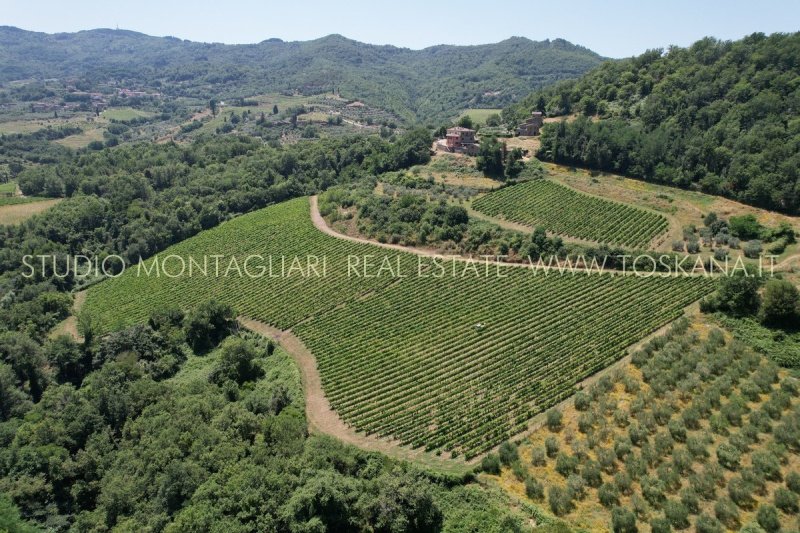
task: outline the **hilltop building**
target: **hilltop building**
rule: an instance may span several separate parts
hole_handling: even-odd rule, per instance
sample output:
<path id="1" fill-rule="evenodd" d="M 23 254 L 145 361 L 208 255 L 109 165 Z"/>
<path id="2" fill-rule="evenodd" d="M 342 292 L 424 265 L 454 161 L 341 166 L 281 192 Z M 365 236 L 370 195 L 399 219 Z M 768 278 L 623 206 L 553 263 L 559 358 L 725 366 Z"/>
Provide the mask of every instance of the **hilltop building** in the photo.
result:
<path id="1" fill-rule="evenodd" d="M 443 151 L 454 153 L 464 153 L 470 155 L 476 155 L 479 149 L 479 145 L 475 137 L 476 131 L 471 129 L 462 127 L 453 127 L 448 129 L 444 140 L 437 143 L 437 149 Z"/>
<path id="2" fill-rule="evenodd" d="M 533 136 L 538 135 L 543 124 L 543 116 L 542 112 L 534 111 L 529 119 L 518 126 L 517 131 L 518 135 L 523 136 Z"/>

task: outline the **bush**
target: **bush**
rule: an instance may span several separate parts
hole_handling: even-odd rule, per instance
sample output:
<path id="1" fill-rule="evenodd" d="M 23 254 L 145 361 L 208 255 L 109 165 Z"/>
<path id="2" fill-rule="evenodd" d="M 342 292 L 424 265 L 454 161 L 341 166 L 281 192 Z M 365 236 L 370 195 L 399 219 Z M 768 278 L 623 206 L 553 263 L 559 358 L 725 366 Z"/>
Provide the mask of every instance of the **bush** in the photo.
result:
<path id="1" fill-rule="evenodd" d="M 783 487 L 780 487 L 776 489 L 774 496 L 774 502 L 776 507 L 787 514 L 795 514 L 800 511 L 800 507 L 798 504 L 798 495 Z"/>
<path id="2" fill-rule="evenodd" d="M 553 485 L 548 490 L 548 501 L 551 511 L 557 516 L 563 516 L 569 513 L 573 506 L 571 497 L 566 489 L 557 485 Z"/>
<path id="3" fill-rule="evenodd" d="M 614 485 L 621 494 L 630 495 L 632 486 L 632 481 L 629 475 L 625 472 L 619 472 L 614 475 Z"/>
<path id="4" fill-rule="evenodd" d="M 545 439 L 545 449 L 547 457 L 552 458 L 556 456 L 559 450 L 559 444 L 558 439 L 551 435 Z"/>
<path id="5" fill-rule="evenodd" d="M 758 258 L 764 249 L 760 240 L 751 240 L 746 242 L 745 242 L 742 248 L 744 255 L 749 258 Z"/>
<path id="6" fill-rule="evenodd" d="M 614 533 L 637 533 L 636 518 L 630 511 L 621 507 L 614 507 L 612 511 L 612 529 Z"/>
<path id="7" fill-rule="evenodd" d="M 696 533 L 723 533 L 723 526 L 717 519 L 705 514 L 698 515 L 695 525 L 695 529 Z"/>
<path id="8" fill-rule="evenodd" d="M 532 477 L 528 477 L 525 481 L 525 490 L 527 497 L 533 500 L 538 501 L 542 500 L 544 496 L 544 490 L 543 486 L 539 481 Z"/>
<path id="9" fill-rule="evenodd" d="M 499 475 L 501 470 L 501 464 L 498 456 L 492 453 L 488 453 L 482 460 L 481 465 L 481 471 L 494 475 Z"/>
<path id="10" fill-rule="evenodd" d="M 512 463 L 519 461 L 519 455 L 518 450 L 516 445 L 508 441 L 506 441 L 500 445 L 498 452 L 499 459 L 502 464 L 509 467 Z"/>
<path id="11" fill-rule="evenodd" d="M 681 502 L 688 510 L 692 514 L 697 514 L 699 511 L 699 499 L 696 492 L 690 488 L 686 488 L 681 491 L 680 498 Z"/>
<path id="12" fill-rule="evenodd" d="M 553 432 L 559 432 L 562 428 L 563 416 L 561 412 L 556 409 L 550 409 L 546 414 L 546 424 L 549 430 Z"/>
<path id="13" fill-rule="evenodd" d="M 581 500 L 585 497 L 586 493 L 586 483 L 582 477 L 575 474 L 571 474 L 567 480 L 567 489 L 571 498 L 574 499 Z"/>
<path id="14" fill-rule="evenodd" d="M 574 405 L 576 410 L 581 411 L 585 411 L 589 409 L 591 402 L 589 397 L 584 390 L 580 390 L 575 393 L 574 398 Z"/>
<path id="15" fill-rule="evenodd" d="M 685 424 L 682 420 L 676 418 L 670 420 L 667 426 L 670 434 L 673 439 L 678 442 L 685 442 L 687 437 L 687 432 Z"/>
<path id="16" fill-rule="evenodd" d="M 754 489 L 741 477 L 735 477 L 728 482 L 728 492 L 731 499 L 738 507 L 747 510 L 751 509 L 755 503 L 753 496 Z"/>
<path id="17" fill-rule="evenodd" d="M 789 472 L 786 477 L 786 485 L 788 489 L 797 494 L 800 494 L 800 475 L 796 472 Z"/>
<path id="18" fill-rule="evenodd" d="M 589 487 L 596 488 L 602 484 L 602 479 L 600 465 L 597 461 L 589 460 L 584 463 L 581 473 L 581 475 Z"/>
<path id="19" fill-rule="evenodd" d="M 761 505 L 758 510 L 756 515 L 756 519 L 759 525 L 768 533 L 778 532 L 780 529 L 780 522 L 778 512 L 774 506 L 766 504 L 768 505 Z"/>
<path id="20" fill-rule="evenodd" d="M 619 491 L 615 485 L 608 483 L 602 484 L 598 490 L 598 500 L 604 507 L 609 508 L 619 504 Z"/>
<path id="21" fill-rule="evenodd" d="M 772 453 L 765 451 L 758 451 L 752 454 L 752 464 L 754 470 L 765 478 L 771 481 L 779 481 L 782 479 L 781 470 L 781 466 L 777 457 Z"/>
<path id="22" fill-rule="evenodd" d="M 531 462 L 533 466 L 541 467 L 546 465 L 546 457 L 545 452 L 542 448 L 537 448 L 532 450 L 531 457 Z"/>
<path id="23" fill-rule="evenodd" d="M 671 525 L 667 519 L 662 517 L 655 517 L 650 522 L 651 533 L 668 533 L 672 531 Z"/>
<path id="24" fill-rule="evenodd" d="M 800 293 L 797 288 L 789 281 L 777 279 L 770 279 L 766 283 L 761 307 L 759 313 L 759 317 L 766 325 L 783 326 L 791 325 L 797 323 L 800 306 Z"/>
<path id="25" fill-rule="evenodd" d="M 737 506 L 730 498 L 722 497 L 716 503 L 714 507 L 715 516 L 727 527 L 730 529 L 736 529 L 739 525 L 739 511 Z"/>
<path id="26" fill-rule="evenodd" d="M 664 505 L 664 510 L 665 516 L 672 526 L 677 529 L 684 529 L 689 526 L 688 515 L 689 515 L 688 510 L 680 501 L 672 500 L 668 500 Z"/>
<path id="27" fill-rule="evenodd" d="M 565 478 L 576 472 L 578 464 L 578 457 L 568 455 L 564 453 L 559 453 L 556 459 L 555 470 Z"/>

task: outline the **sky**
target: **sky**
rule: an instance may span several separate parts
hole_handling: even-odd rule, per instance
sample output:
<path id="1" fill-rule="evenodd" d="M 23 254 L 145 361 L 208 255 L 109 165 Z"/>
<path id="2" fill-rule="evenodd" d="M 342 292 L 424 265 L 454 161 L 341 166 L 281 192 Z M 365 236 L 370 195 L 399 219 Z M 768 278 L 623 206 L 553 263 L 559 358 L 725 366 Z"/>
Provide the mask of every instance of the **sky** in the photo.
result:
<path id="1" fill-rule="evenodd" d="M 0 24 L 50 33 L 117 27 L 158 36 L 168 35 L 196 41 L 232 43 L 255 43 L 273 37 L 291 41 L 313 39 L 334 33 L 367 43 L 392 45 L 418 49 L 437 44 L 478 44 L 496 42 L 512 36 L 521 36 L 536 40 L 560 38 L 585 46 L 607 57 L 629 57 L 650 49 L 674 45 L 685 46 L 707 35 L 723 39 L 737 39 L 754 32 L 792 32 L 800 30 L 800 0 L 725 1 L 715 0 L 573 0 L 567 1 L 505 0 L 501 2 L 465 0 L 450 2 L 431 0 L 346 0 L 337 2 L 314 0 L 138 0 L 130 2 L 102 0 L 0 0 Z"/>

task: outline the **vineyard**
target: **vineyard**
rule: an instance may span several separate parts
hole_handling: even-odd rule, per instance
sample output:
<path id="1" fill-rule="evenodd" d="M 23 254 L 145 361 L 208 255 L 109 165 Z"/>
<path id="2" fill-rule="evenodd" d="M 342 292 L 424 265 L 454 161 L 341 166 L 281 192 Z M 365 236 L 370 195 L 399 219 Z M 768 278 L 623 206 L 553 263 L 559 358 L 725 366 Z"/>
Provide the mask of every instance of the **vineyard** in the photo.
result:
<path id="1" fill-rule="evenodd" d="M 370 434 L 392 437 L 408 445 L 471 458 L 524 429 L 531 417 L 571 395 L 575 384 L 621 357 L 626 346 L 680 315 L 684 307 L 712 289 L 712 280 L 703 277 L 647 278 L 607 274 L 560 275 L 504 266 L 500 276 L 448 275 L 439 278 L 416 276 L 417 258 L 406 253 L 391 254 L 391 259 L 408 277 L 348 277 L 346 261 L 347 254 L 380 254 L 380 248 L 337 239 L 318 232 L 309 220 L 308 199 L 298 199 L 237 218 L 161 253 L 197 257 L 207 254 L 286 256 L 311 254 L 328 257 L 326 277 L 263 278 L 199 276 L 174 278 L 137 276 L 134 267 L 119 278 L 91 288 L 84 307 L 103 330 L 145 320 L 152 311 L 171 305 L 188 307 L 212 297 L 235 306 L 238 312 L 285 329 L 291 328 L 317 358 L 325 394 L 344 421 Z"/>
<path id="2" fill-rule="evenodd" d="M 552 232 L 570 237 L 635 248 L 646 248 L 651 241 L 668 229 L 669 221 L 664 217 L 655 213 L 623 204 L 590 196 L 548 180 L 533 180 L 498 190 L 476 200 L 473 205 L 476 210 L 491 216 L 501 216 L 511 221 L 532 226 L 541 226 Z"/>

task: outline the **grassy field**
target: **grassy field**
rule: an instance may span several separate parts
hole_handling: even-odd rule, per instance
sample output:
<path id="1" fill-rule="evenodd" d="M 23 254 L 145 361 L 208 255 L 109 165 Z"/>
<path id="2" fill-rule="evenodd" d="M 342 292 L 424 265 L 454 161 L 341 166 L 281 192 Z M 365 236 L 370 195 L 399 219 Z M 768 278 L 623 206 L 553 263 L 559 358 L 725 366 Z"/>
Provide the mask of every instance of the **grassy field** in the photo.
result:
<path id="1" fill-rule="evenodd" d="M 500 114 L 502 111 L 502 109 L 482 108 L 465 109 L 458 118 L 465 116 L 469 116 L 472 120 L 474 124 L 479 124 L 483 125 L 488 117 L 493 114 Z"/>
<path id="2" fill-rule="evenodd" d="M 10 181 L 6 183 L 0 183 L 0 202 L 2 199 L 2 195 L 14 195 L 16 192 L 16 182 Z"/>
<path id="3" fill-rule="evenodd" d="M 84 148 L 94 141 L 104 141 L 104 129 L 100 128 L 89 128 L 80 133 L 73 135 L 54 141 L 55 142 L 63 146 L 74 149 Z"/>
<path id="4" fill-rule="evenodd" d="M 17 224 L 49 208 L 59 202 L 60 199 L 27 198 L 16 197 L 12 198 L 0 198 L 0 224 Z"/>
<path id="5" fill-rule="evenodd" d="M 290 328 L 315 354 L 326 393 L 342 418 L 356 428 L 434 451 L 473 456 L 526 429 L 529 418 L 570 395 L 576 383 L 621 357 L 626 346 L 680 315 L 683 308 L 712 288 L 707 278 L 645 278 L 610 275 L 550 275 L 521 268 L 494 267 L 482 275 L 485 267 L 457 262 L 443 263 L 446 275 L 432 278 L 435 266 L 426 263 L 421 270 L 428 276 L 418 276 L 419 258 L 402 252 L 386 252 L 373 246 L 345 241 L 321 233 L 310 223 L 308 199 L 298 199 L 240 217 L 168 249 L 160 257 L 175 255 L 200 261 L 206 253 L 226 256 L 218 274 L 172 277 L 138 274 L 134 266 L 120 278 L 91 287 L 84 307 L 102 331 L 145 320 L 151 311 L 173 305 L 187 308 L 212 297 L 229 303 L 240 313 L 284 329 Z M 251 278 L 228 271 L 231 256 L 237 256 L 239 267 L 250 253 L 273 258 L 274 277 Z M 324 277 L 298 272 L 289 277 L 280 271 L 280 258 L 300 257 L 304 265 L 308 254 L 327 258 Z M 347 268 L 348 256 L 371 257 L 372 267 Z M 172 276 L 181 265 L 173 259 L 168 268 Z"/>
<path id="6" fill-rule="evenodd" d="M 623 204 L 586 195 L 550 180 L 535 180 L 514 185 L 486 195 L 474 201 L 473 209 L 493 217 L 501 217 L 514 222 L 534 226 L 541 226 L 549 231 L 571 237 L 604 243 L 640 248 L 646 248 L 653 239 L 667 230 L 669 225 L 667 218 L 655 213 Z"/>
<path id="7" fill-rule="evenodd" d="M 546 427 L 517 445 L 505 445 L 501 454 L 506 465 L 496 481 L 514 495 L 544 504 L 579 530 L 604 532 L 612 530 L 613 514 L 627 515 L 640 530 L 738 531 L 741 527 L 755 523 L 762 514 L 773 513 L 784 532 L 798 528 L 797 493 L 800 489 L 798 444 L 800 415 L 799 382 L 761 356 L 747 350 L 704 323 L 695 323 L 687 333 L 679 327 L 647 344 L 624 365 L 576 396 L 573 403 L 547 419 Z"/>
<path id="8" fill-rule="evenodd" d="M 135 109 L 131 107 L 113 107 L 102 111 L 100 117 L 107 120 L 127 121 L 133 119 L 152 116 L 152 113 L 146 111 Z"/>

